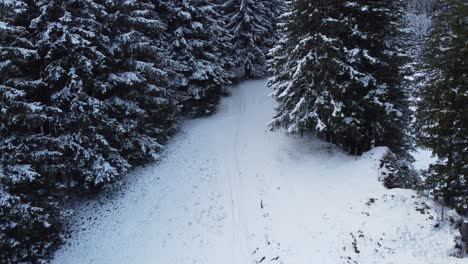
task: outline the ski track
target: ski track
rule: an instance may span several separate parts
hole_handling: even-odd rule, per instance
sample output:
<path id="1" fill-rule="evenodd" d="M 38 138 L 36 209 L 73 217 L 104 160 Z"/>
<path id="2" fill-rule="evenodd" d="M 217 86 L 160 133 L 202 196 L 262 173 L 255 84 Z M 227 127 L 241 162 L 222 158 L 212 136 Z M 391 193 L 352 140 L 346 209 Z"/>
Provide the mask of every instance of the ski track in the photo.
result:
<path id="1" fill-rule="evenodd" d="M 454 232 L 449 225 L 444 223 L 438 228 L 434 228 L 438 218 L 437 207 L 429 200 L 418 196 L 411 190 L 385 190 L 377 179 L 377 162 L 384 149 L 376 149 L 359 158 L 354 158 L 342 153 L 332 146 L 310 137 L 299 138 L 286 136 L 281 132 L 270 132 L 264 127 L 274 113 L 274 102 L 269 96 L 265 81 L 250 81 L 232 88 L 232 96 L 223 100 L 217 114 L 211 117 L 184 122 L 181 133 L 167 146 L 164 159 L 156 164 L 138 169 L 125 178 L 126 187 L 112 199 L 91 202 L 78 208 L 70 239 L 56 254 L 52 262 L 58 264 L 90 263 L 105 264 L 133 263 L 142 264 L 253 264 L 262 263 L 295 264 L 315 263 L 324 264 L 350 263 L 447 264 L 468 262 L 448 257 L 454 245 Z M 426 207 L 424 213 L 415 210 L 421 206 Z"/>

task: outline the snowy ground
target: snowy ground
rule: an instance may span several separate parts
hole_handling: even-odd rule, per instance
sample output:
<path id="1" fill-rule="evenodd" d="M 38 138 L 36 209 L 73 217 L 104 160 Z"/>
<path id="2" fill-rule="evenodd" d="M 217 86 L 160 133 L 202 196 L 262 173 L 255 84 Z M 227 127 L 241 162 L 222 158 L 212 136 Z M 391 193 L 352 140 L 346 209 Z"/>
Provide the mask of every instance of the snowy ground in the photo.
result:
<path id="1" fill-rule="evenodd" d="M 121 194 L 106 202 L 93 202 L 79 210 L 71 239 L 56 255 L 52 263 L 63 264 L 85 263 L 110 264 L 146 263 L 163 264 L 247 264 L 253 263 L 318 264 L 356 263 L 435 264 L 468 263 L 468 259 L 463 260 L 449 257 L 454 245 L 454 232 L 446 222 L 437 227 L 439 209 L 430 201 L 409 190 L 385 190 L 377 179 L 377 161 L 384 149 L 376 149 L 358 159 L 346 155 L 324 143 L 312 138 L 294 138 L 267 131 L 264 126 L 272 117 L 274 105 L 264 81 L 250 81 L 232 89 L 233 95 L 222 102 L 219 113 L 212 117 L 185 122 L 182 132 L 169 145 L 163 162 L 137 171 L 128 177 L 128 185 Z"/>

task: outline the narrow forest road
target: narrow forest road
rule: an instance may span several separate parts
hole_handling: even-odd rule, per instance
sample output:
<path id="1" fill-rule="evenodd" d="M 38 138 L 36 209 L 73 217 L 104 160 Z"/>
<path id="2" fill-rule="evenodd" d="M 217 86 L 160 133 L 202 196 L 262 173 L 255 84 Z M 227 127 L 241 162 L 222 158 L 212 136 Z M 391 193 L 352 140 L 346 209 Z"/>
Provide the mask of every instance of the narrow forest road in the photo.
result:
<path id="1" fill-rule="evenodd" d="M 428 200 L 418 197 L 415 192 L 406 190 L 385 190 L 377 179 L 377 161 L 384 149 L 376 149 L 357 160 L 316 139 L 289 137 L 280 132 L 268 132 L 265 125 L 273 115 L 274 105 L 264 81 L 251 81 L 232 88 L 232 96 L 223 100 L 218 113 L 212 117 L 185 122 L 180 134 L 170 143 L 162 161 L 155 165 L 140 169 L 129 175 L 126 186 L 120 195 L 106 202 L 93 202 L 78 210 L 76 225 L 72 227 L 73 235 L 57 253 L 52 263 L 63 264 L 87 263 L 108 264 L 249 264 L 264 263 L 307 264 L 367 263 L 430 264 L 467 263 L 448 256 L 453 245 L 453 232 L 447 223 L 435 228 L 438 219 L 437 208 Z"/>

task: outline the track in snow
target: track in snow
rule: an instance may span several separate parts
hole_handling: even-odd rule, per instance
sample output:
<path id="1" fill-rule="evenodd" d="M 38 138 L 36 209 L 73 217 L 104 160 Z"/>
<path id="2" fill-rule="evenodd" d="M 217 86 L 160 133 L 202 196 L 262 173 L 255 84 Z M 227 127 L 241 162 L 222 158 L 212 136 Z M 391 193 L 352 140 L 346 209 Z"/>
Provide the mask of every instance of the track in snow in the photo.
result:
<path id="1" fill-rule="evenodd" d="M 232 88 L 232 96 L 223 100 L 216 116 L 186 122 L 180 134 L 169 145 L 163 160 L 157 164 L 136 171 L 127 178 L 128 185 L 117 198 L 104 202 L 95 201 L 79 210 L 76 224 L 72 227 L 73 237 L 57 253 L 52 263 L 62 264 L 85 263 L 110 264 L 128 263 L 183 264 L 240 264 L 273 263 L 295 264 L 316 263 L 324 264 L 351 263 L 441 263 L 445 263 L 454 239 L 447 224 L 434 231 L 433 226 L 438 217 L 435 205 L 409 191 L 398 190 L 394 191 L 385 190 L 376 179 L 376 161 L 383 150 L 378 149 L 357 160 L 342 153 L 327 144 L 311 138 L 295 138 L 267 131 L 265 125 L 273 115 L 274 105 L 264 81 L 251 81 Z M 415 209 L 423 204 L 429 208 L 423 214 Z M 450 258 L 451 263 L 459 263 L 456 259 Z"/>

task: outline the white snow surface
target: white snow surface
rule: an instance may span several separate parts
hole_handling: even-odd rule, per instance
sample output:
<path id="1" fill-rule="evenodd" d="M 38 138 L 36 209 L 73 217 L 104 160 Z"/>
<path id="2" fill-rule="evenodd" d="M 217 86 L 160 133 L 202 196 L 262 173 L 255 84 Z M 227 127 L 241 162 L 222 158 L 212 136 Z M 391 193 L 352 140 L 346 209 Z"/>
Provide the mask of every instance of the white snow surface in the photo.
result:
<path id="1" fill-rule="evenodd" d="M 312 137 L 299 138 L 288 136 L 281 132 L 269 132 L 265 125 L 272 117 L 275 105 L 265 81 L 249 81 L 232 88 L 232 96 L 223 100 L 218 113 L 214 116 L 185 122 L 180 133 L 167 147 L 164 158 L 158 163 L 136 170 L 126 178 L 126 184 L 113 199 L 90 202 L 78 208 L 70 239 L 56 254 L 52 262 L 58 264 L 92 263 L 103 264 L 246 264 L 267 263 L 300 264 L 374 263 L 383 264 L 449 264 L 468 263 L 467 259 L 450 257 L 455 245 L 454 239 L 456 232 L 447 221 L 441 221 L 440 227 L 435 227 L 440 218 L 440 208 L 429 199 L 419 196 L 412 190 L 386 190 L 377 179 L 378 160 L 386 149 L 378 148 L 359 158 L 348 156 L 330 145 Z"/>

